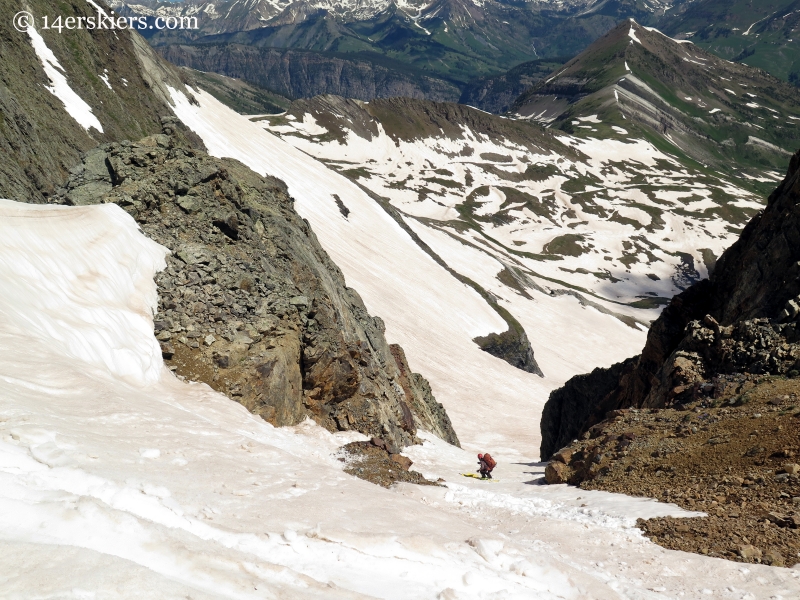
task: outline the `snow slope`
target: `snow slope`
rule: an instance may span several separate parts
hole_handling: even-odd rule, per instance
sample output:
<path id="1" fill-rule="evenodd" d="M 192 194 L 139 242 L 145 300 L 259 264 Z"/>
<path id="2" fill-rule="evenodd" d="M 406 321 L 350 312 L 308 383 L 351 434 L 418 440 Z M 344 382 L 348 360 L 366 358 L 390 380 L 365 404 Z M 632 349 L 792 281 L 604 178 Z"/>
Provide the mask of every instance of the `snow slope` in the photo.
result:
<path id="1" fill-rule="evenodd" d="M 707 276 L 706 253 L 719 256 L 736 238 L 744 222 L 742 212 L 753 213 L 760 208 L 760 199 L 722 177 L 716 178 L 688 169 L 647 141 L 629 134 L 624 128 L 600 132 L 598 115 L 582 117 L 572 123 L 587 130 L 579 137 L 559 133 L 558 142 L 547 148 L 478 133 L 463 125 L 460 135 L 431 135 L 419 129 L 414 139 L 394 139 L 378 124 L 378 135 L 362 134 L 342 116 L 335 121 L 347 134 L 334 138 L 307 113 L 259 119 L 259 124 L 289 143 L 344 174 L 357 173 L 358 182 L 428 228 L 431 218 L 459 238 L 465 231 L 452 223 L 474 225 L 505 248 L 496 248 L 493 254 L 515 255 L 515 260 L 528 270 L 614 302 L 634 303 L 650 295 L 668 299 L 687 287 L 687 274 L 696 279 Z M 573 238 L 569 247 L 563 247 L 564 239 Z"/>
<path id="2" fill-rule="evenodd" d="M 570 376 L 616 362 L 638 352 L 644 343 L 644 329 L 629 327 L 616 318 L 582 306 L 575 297 L 537 292 L 525 318 L 537 360 L 548 366 L 545 379 L 524 372 L 480 350 L 472 340 L 475 336 L 506 330 L 506 324 L 474 290 L 460 282 L 422 250 L 385 210 L 353 182 L 202 92 L 196 94 L 200 105 L 191 105 L 183 95 L 173 92 L 176 114 L 201 137 L 212 155 L 237 158 L 259 173 L 273 175 L 287 182 L 299 213 L 310 221 L 318 238 L 345 275 L 348 285 L 358 290 L 370 312 L 386 320 L 388 340 L 403 345 L 411 367 L 430 380 L 436 399 L 444 404 L 466 449 L 491 448 L 504 458 L 535 456 L 539 442 L 539 415 L 550 391 Z M 498 264 L 476 274 L 480 261 L 474 261 L 475 268 L 463 273 L 489 285 L 495 279 L 491 269 L 501 270 Z M 340 212 L 333 195 L 337 196 L 350 211 L 346 219 Z M 520 302 L 508 288 L 509 303 Z M 611 348 L 605 340 L 617 340 Z M 448 255 L 450 266 L 457 265 Z"/>
<path id="3" fill-rule="evenodd" d="M 800 571 L 734 563 L 667 551 L 642 538 L 631 525 L 635 517 L 684 513 L 675 507 L 649 501 L 524 483 L 541 476 L 541 465 L 501 464 L 497 471 L 503 481 L 492 485 L 459 477 L 458 472 L 471 462 L 470 454 L 433 438 L 411 452 L 423 472 L 448 478 L 448 487 L 401 486 L 389 491 L 344 474 L 336 449 L 359 434 L 331 434 L 310 423 L 278 430 L 204 385 L 180 382 L 161 364 L 153 338 L 151 316 L 155 301 L 154 271 L 162 267 L 165 250 L 144 237 L 130 217 L 115 205 L 80 207 L 37 206 L 0 200 L 0 380 L 0 597 L 12 599 L 413 598 L 427 599 L 720 597 L 733 598 L 798 597 Z"/>
<path id="4" fill-rule="evenodd" d="M 41 567 L 50 577 L 37 577 L 38 597 L 118 597 L 357 598 L 363 594 L 397 598 L 432 597 L 446 587 L 463 588 L 462 573 L 483 566 L 484 560 L 463 541 L 476 533 L 471 527 L 433 514 L 423 506 L 344 474 L 332 453 L 352 436 L 333 436 L 311 424 L 279 431 L 204 385 L 182 384 L 162 366 L 152 334 L 151 310 L 155 305 L 154 271 L 163 266 L 164 250 L 141 235 L 132 219 L 116 206 L 76 208 L 39 207 L 0 202 L 0 276 L 4 282 L 0 304 L 0 596 L 29 599 L 31 576 Z M 484 584 L 505 586 L 512 596 L 525 597 L 524 590 L 552 588 L 565 592 L 545 597 L 576 597 L 566 571 L 557 569 L 549 582 L 531 581 L 496 564 Z M 387 499 L 394 505 L 390 515 L 382 507 Z"/>

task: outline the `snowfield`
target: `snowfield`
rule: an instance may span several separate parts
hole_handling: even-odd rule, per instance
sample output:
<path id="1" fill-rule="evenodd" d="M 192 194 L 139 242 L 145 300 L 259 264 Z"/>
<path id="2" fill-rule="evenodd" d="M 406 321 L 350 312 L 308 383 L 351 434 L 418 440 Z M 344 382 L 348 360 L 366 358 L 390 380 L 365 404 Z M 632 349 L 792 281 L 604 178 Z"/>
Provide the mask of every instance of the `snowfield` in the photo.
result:
<path id="1" fill-rule="evenodd" d="M 0 200 L 0 392 L 0 597 L 13 599 L 158 598 L 414 598 L 427 599 L 510 598 L 792 598 L 800 594 L 799 571 L 741 564 L 663 550 L 647 541 L 632 526 L 636 516 L 689 514 L 657 502 L 534 484 L 543 469 L 538 463 L 502 461 L 496 472 L 502 481 L 488 483 L 461 478 L 457 473 L 471 467 L 472 454 L 432 438 L 407 452 L 425 474 L 446 478 L 446 487 L 399 486 L 389 491 L 346 475 L 336 449 L 360 434 L 330 434 L 310 422 L 278 430 L 204 385 L 181 382 L 162 365 L 152 333 L 152 312 L 157 302 L 153 273 L 164 266 L 165 249 L 145 238 L 129 216 L 115 205 L 83 207 L 36 206 Z"/>
<path id="2" fill-rule="evenodd" d="M 638 139 L 623 128 L 612 126 L 610 132 L 596 130 L 602 122 L 595 114 L 572 121 L 580 129 L 586 129 L 580 137 L 558 133 L 558 141 L 549 148 L 476 133 L 463 125 L 461 135 L 429 135 L 396 139 L 387 134 L 379 122 L 377 136 L 363 131 L 341 116 L 334 121 L 346 135 L 324 131 L 308 111 L 299 118 L 292 114 L 257 120 L 261 126 L 343 174 L 356 178 L 358 183 L 402 211 L 407 220 L 417 220 L 425 226 L 446 229 L 452 236 L 464 238 L 464 224 L 480 228 L 484 238 L 497 244 L 490 253 L 507 262 L 512 261 L 542 283 L 544 278 L 595 295 L 610 308 L 613 303 L 633 304 L 648 297 L 669 298 L 683 290 L 692 280 L 706 277 L 709 258 L 719 256 L 734 241 L 747 218 L 761 207 L 761 200 L 730 181 L 688 169 L 644 139 Z M 645 322 L 651 319 L 640 313 L 638 318 Z M 635 315 L 635 310 L 622 309 L 626 314 Z"/>
<path id="3" fill-rule="evenodd" d="M 537 456 L 540 439 L 538 418 L 549 394 L 570 376 L 619 361 L 637 353 L 645 343 L 645 327 L 628 325 L 618 318 L 582 304 L 577 297 L 531 287 L 523 297 L 516 289 L 501 284 L 494 275 L 504 267 L 499 261 L 457 242 L 453 251 L 451 240 L 434 229 L 421 230 L 418 221 L 404 220 L 454 270 L 469 277 L 497 295 L 502 305 L 508 306 L 525 327 L 546 378 L 521 371 L 479 349 L 472 338 L 492 332 L 503 332 L 508 326 L 480 295 L 436 263 L 372 197 L 350 180 L 202 92 L 195 94 L 200 106 L 191 104 L 183 95 L 173 91 L 176 114 L 202 138 L 211 155 L 237 158 L 259 173 L 277 176 L 287 183 L 299 213 L 309 220 L 320 242 L 342 270 L 349 285 L 358 291 L 370 311 L 386 321 L 388 341 L 404 346 L 411 368 L 428 378 L 438 401 L 443 402 L 466 449 L 492 448 L 500 457 L 516 460 Z M 621 312 L 655 318 L 657 311 L 610 305 Z M 339 210 L 334 195 L 351 211 L 345 219 Z"/>

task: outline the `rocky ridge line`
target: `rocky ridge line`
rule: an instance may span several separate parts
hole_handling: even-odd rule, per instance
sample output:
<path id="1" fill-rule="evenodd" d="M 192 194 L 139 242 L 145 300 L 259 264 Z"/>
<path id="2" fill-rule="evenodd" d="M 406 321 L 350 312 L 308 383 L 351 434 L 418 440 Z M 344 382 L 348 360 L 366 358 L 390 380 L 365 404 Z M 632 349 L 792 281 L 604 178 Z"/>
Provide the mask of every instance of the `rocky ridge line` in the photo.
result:
<path id="1" fill-rule="evenodd" d="M 641 354 L 617 365 L 569 380 L 564 387 L 552 393 L 543 411 L 541 457 L 547 457 L 604 419 L 609 411 L 625 408 L 660 407 L 679 402 L 687 384 L 709 380 L 716 374 L 746 369 L 763 374 L 781 374 L 793 369 L 784 344 L 795 344 L 794 329 L 799 314 L 800 278 L 800 152 L 791 158 L 786 178 L 770 196 L 766 208 L 750 221 L 737 241 L 720 257 L 710 278 L 697 283 L 673 298 L 649 331 L 646 345 Z M 603 385 L 585 386 L 586 377 L 598 382 L 604 380 Z M 762 355 L 773 342 L 779 346 Z"/>
<path id="2" fill-rule="evenodd" d="M 392 353 L 384 337 L 383 321 L 369 315 L 356 291 L 346 286 L 341 272 L 322 249 L 308 223 L 297 215 L 283 182 L 255 174 L 236 160 L 212 158 L 185 142 L 176 118 L 164 117 L 164 133 L 133 142 L 107 143 L 86 153 L 81 164 L 72 169 L 67 187 L 59 191 L 55 201 L 73 205 L 114 202 L 138 220 L 144 233 L 171 250 L 166 269 L 157 275 L 159 306 L 154 328 L 167 364 L 181 377 L 205 382 L 275 425 L 294 425 L 309 416 L 329 430 L 356 430 L 384 441 L 391 453 L 417 441 L 417 426 L 445 436 L 452 443 L 458 442 L 446 412 L 435 400 L 423 377 L 411 373 L 402 353 Z"/>

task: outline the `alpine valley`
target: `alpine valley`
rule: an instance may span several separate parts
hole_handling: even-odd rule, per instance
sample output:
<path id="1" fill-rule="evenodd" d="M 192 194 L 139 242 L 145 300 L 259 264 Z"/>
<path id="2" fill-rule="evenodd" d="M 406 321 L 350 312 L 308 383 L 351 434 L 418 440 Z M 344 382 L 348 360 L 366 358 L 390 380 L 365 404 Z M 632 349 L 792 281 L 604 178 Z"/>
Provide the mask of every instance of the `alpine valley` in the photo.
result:
<path id="1" fill-rule="evenodd" d="M 661 22 L 692 30 L 705 2 L 333 2 L 117 3 L 2 0 L 0 7 L 0 417 L 0 598 L 404 598 L 445 599 L 791 598 L 800 596 L 800 528 L 799 296 L 797 242 L 800 104 L 793 84 L 709 44 L 670 37 L 654 27 Z M 147 19 L 198 18 L 194 29 L 66 29 L 42 27 L 43 14 L 79 22 L 97 13 Z M 497 463 L 491 483 L 474 474 L 477 453 L 491 453 Z M 11 25 L 23 10 L 34 17 L 24 28 Z"/>
<path id="2" fill-rule="evenodd" d="M 398 2 L 383 0 L 322 2 L 267 0 L 214 3 L 191 0 L 179 3 L 150 1 L 121 3 L 111 4 L 122 15 L 144 16 L 152 25 L 157 17 L 180 16 L 196 18 L 198 29 L 189 31 L 148 29 L 143 31 L 162 55 L 177 64 L 242 78 L 294 99 L 329 93 L 366 101 L 378 97 L 404 96 L 442 101 L 457 101 L 471 81 L 484 76 L 494 76 L 526 61 L 575 55 L 621 20 L 630 17 L 649 22 L 668 9 L 670 2 L 588 2 L 514 2 L 449 0 Z"/>

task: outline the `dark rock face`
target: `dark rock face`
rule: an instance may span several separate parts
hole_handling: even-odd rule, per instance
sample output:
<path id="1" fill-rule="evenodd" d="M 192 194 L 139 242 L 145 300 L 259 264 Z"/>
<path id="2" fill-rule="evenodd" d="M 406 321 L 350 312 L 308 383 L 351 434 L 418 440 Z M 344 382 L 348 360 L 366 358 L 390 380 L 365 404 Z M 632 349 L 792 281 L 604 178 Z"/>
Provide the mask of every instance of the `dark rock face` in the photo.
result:
<path id="1" fill-rule="evenodd" d="M 737 241 L 720 258 L 710 279 L 699 282 L 674 298 L 650 329 L 645 347 L 639 357 L 625 362 L 631 366 L 619 373 L 616 383 L 586 390 L 580 376 L 570 379 L 563 388 L 552 393 L 543 413 L 541 457 L 548 457 L 566 441 L 552 432 L 565 431 L 580 433 L 602 420 L 608 411 L 622 408 L 660 407 L 679 401 L 688 388 L 676 391 L 681 386 L 709 379 L 718 373 L 746 370 L 763 373 L 783 373 L 796 368 L 791 354 L 794 342 L 794 326 L 780 326 L 795 322 L 800 311 L 797 298 L 800 293 L 800 156 L 800 152 L 792 157 L 786 178 L 770 196 L 766 209 L 750 221 Z M 603 377 L 615 378 L 613 366 Z M 563 414 L 569 421 L 561 423 Z"/>
<path id="2" fill-rule="evenodd" d="M 431 77 L 413 75 L 356 57 L 350 58 L 306 51 L 256 47 L 237 44 L 216 45 L 170 45 L 157 47 L 157 51 L 172 63 L 203 71 L 213 72 L 248 81 L 290 98 L 308 98 L 322 94 L 331 94 L 367 101 L 377 98 L 401 97 L 420 98 L 441 101 L 457 101 L 460 95 L 459 87 L 443 80 Z"/>
<path id="3" fill-rule="evenodd" d="M 540 424 L 542 437 L 540 452 L 541 459 L 546 460 L 557 450 L 567 445 L 581 434 L 587 415 L 598 409 L 597 400 L 605 397 L 615 389 L 623 372 L 630 371 L 639 357 L 634 357 L 607 369 L 597 368 L 590 373 L 576 376 L 569 380 L 565 386 L 552 392 L 543 410 Z"/>
<path id="4" fill-rule="evenodd" d="M 534 358 L 534 354 L 524 329 L 515 327 L 511 323 L 509 329 L 502 333 L 491 333 L 486 336 L 475 338 L 474 341 L 485 351 L 492 355 L 504 360 L 513 366 L 527 372 L 543 377 L 544 375 Z"/>
<path id="5" fill-rule="evenodd" d="M 411 372 L 402 347 L 396 344 L 391 344 L 390 349 L 398 368 L 400 376 L 399 380 L 406 397 L 406 402 L 413 412 L 415 423 L 417 427 L 431 432 L 446 441 L 460 448 L 460 443 L 447 414 L 442 404 L 436 402 L 428 381 L 420 374 Z"/>
<path id="6" fill-rule="evenodd" d="M 166 269 L 158 274 L 159 310 L 154 319 L 157 339 L 161 342 L 165 361 L 181 376 L 209 384 L 275 425 L 296 424 L 309 415 L 329 430 L 357 430 L 399 448 L 414 443 L 417 421 L 435 432 L 448 430 L 457 441 L 444 411 L 435 414 L 426 408 L 436 404 L 421 382 L 408 386 L 385 339 L 383 321 L 368 314 L 357 292 L 346 286 L 342 274 L 321 247 L 307 222 L 298 216 L 282 181 L 260 177 L 235 160 L 217 160 L 189 146 L 174 129 L 179 126 L 174 118 L 165 118 L 164 134 L 148 137 L 136 143 L 107 144 L 88 152 L 57 199 L 66 204 L 118 203 L 139 222 L 145 234 L 173 251 Z M 414 413 L 421 407 L 427 411 L 419 416 Z"/>

